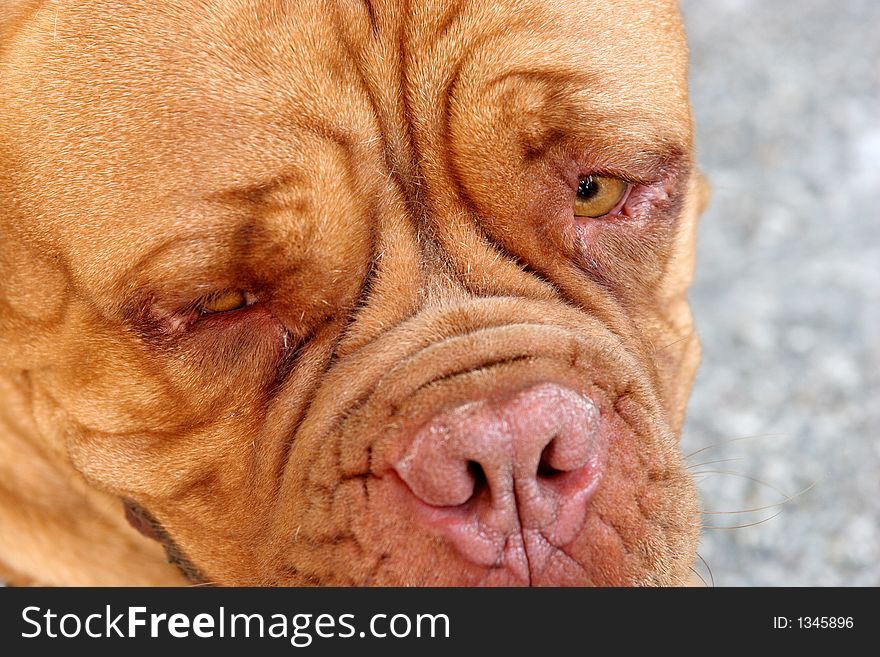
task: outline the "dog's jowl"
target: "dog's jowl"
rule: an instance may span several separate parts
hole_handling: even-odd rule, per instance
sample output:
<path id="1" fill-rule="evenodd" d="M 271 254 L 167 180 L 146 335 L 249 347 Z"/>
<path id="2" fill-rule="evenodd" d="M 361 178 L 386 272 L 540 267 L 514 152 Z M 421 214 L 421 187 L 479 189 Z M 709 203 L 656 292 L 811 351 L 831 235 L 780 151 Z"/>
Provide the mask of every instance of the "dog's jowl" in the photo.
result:
<path id="1" fill-rule="evenodd" d="M 705 195 L 692 161 L 686 46 L 675 2 L 618 0 L 309 1 L 150 2 L 5 0 L 0 18 L 0 578 L 18 584 L 172 584 L 190 581 L 234 585 L 675 585 L 690 578 L 699 530 L 698 500 L 678 448 L 678 436 L 699 352 L 685 295 L 691 277 L 695 223 Z"/>

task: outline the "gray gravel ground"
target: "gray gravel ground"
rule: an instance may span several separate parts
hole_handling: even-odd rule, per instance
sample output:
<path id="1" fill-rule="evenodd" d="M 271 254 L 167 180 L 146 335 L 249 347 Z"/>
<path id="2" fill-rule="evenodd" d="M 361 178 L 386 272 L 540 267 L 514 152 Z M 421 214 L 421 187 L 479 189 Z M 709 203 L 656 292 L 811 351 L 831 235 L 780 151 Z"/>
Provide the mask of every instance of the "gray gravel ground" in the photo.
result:
<path id="1" fill-rule="evenodd" d="M 704 515 L 706 525 L 742 525 L 780 514 L 764 523 L 741 529 L 706 529 L 700 551 L 711 568 L 716 585 L 880 585 L 880 3 L 875 0 L 802 0 L 796 3 L 767 0 L 682 0 L 691 49 L 691 90 L 696 120 L 699 161 L 713 185 L 713 200 L 701 226 L 697 278 L 691 296 L 705 350 L 683 439 L 686 452 L 742 437 L 693 455 L 692 460 L 695 472 L 720 471 L 735 473 L 698 475 L 706 511 L 736 511 L 775 504 L 811 487 L 784 505 L 750 513 Z"/>

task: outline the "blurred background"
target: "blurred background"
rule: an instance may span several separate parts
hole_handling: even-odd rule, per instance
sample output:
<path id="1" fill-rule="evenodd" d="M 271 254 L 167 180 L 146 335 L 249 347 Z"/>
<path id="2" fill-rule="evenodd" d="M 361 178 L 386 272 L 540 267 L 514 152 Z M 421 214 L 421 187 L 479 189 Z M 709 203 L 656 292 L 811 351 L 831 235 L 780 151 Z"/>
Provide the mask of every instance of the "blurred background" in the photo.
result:
<path id="1" fill-rule="evenodd" d="M 880 3 L 875 0 L 802 0 L 796 3 L 760 0 L 681 1 L 691 49 L 691 90 L 697 128 L 698 161 L 713 185 L 712 202 L 701 223 L 696 280 L 691 295 L 704 353 L 685 428 L 684 448 L 697 474 L 708 525 L 740 529 L 705 529 L 700 550 L 712 573 L 701 563 L 700 574 L 717 585 L 880 585 Z"/>

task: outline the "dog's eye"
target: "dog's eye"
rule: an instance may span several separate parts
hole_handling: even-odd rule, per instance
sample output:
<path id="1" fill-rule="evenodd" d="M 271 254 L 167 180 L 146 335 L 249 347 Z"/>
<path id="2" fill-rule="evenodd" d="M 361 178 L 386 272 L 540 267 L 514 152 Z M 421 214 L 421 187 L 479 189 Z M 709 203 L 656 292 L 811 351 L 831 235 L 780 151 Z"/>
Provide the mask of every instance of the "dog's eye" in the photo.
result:
<path id="1" fill-rule="evenodd" d="M 589 175 L 579 180 L 574 212 L 575 216 L 593 218 L 605 216 L 617 209 L 625 199 L 630 188 L 630 184 L 620 178 L 598 175 Z"/>
<path id="2" fill-rule="evenodd" d="M 199 308 L 202 314 L 209 314 L 229 312 L 243 308 L 251 303 L 249 296 L 246 292 L 239 290 L 230 290 L 213 294 L 205 298 L 199 302 Z"/>

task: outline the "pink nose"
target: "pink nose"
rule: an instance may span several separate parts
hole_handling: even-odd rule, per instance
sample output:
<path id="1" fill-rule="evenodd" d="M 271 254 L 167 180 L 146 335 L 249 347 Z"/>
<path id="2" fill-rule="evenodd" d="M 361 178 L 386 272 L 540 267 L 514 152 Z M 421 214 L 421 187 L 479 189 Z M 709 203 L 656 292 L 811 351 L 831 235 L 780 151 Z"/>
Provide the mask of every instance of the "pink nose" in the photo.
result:
<path id="1" fill-rule="evenodd" d="M 434 416 L 416 432 L 404 454 L 393 466 L 414 496 L 430 507 L 425 518 L 452 541 L 467 558 L 488 565 L 497 561 L 509 535 L 515 531 L 537 530 L 550 543 L 562 547 L 575 537 L 583 524 L 589 499 L 599 480 L 604 452 L 599 410 L 591 400 L 558 384 L 544 383 L 516 392 L 468 403 Z"/>

